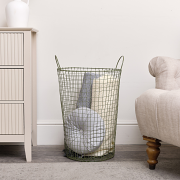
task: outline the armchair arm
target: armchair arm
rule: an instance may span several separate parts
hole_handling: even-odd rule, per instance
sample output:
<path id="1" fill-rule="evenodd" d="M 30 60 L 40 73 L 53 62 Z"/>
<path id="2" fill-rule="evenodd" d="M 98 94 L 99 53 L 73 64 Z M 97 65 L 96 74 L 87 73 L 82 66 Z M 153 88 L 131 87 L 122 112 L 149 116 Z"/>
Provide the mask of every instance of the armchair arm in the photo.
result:
<path id="1" fill-rule="evenodd" d="M 150 89 L 146 91 L 141 95 L 141 96 L 136 99 L 135 104 L 135 108 L 136 116 L 141 133 L 141 134 L 149 137 L 158 138 L 160 139 L 158 132 L 157 121 L 157 106 L 160 95 L 161 97 L 163 94 L 167 94 L 167 92 L 171 92 L 170 91 L 158 89 Z"/>
<path id="2" fill-rule="evenodd" d="M 156 78 L 156 88 L 159 89 L 168 90 L 172 90 L 179 89 L 180 87 L 180 60 L 175 59 L 167 57 L 166 57 L 159 56 L 152 59 L 149 64 L 149 71 L 152 76 Z"/>
<path id="3" fill-rule="evenodd" d="M 159 139 L 167 143 L 174 144 L 172 145 L 180 146 L 180 133 L 179 129 L 180 121 L 180 89 L 171 91 L 158 89 L 149 89 L 136 99 L 135 109 L 136 113 L 136 116 L 141 133 L 143 135 L 150 137 Z"/>

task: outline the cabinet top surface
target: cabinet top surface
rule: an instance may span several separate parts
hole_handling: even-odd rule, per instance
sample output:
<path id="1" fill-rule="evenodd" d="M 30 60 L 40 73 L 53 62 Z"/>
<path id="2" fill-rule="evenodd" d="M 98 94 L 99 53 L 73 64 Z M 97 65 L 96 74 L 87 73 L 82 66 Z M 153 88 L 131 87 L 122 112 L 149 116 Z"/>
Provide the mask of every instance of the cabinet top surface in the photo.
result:
<path id="1" fill-rule="evenodd" d="M 30 27 L 0 27 L 0 31 L 28 31 L 37 32 L 39 31 L 35 29 Z"/>

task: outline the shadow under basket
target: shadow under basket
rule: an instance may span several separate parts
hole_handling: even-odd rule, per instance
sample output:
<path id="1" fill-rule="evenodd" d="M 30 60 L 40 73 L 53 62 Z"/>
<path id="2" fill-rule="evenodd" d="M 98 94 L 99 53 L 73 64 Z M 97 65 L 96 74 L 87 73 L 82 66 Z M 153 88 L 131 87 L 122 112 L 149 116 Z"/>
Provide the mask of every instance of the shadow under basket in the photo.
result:
<path id="1" fill-rule="evenodd" d="M 119 92 L 120 80 L 124 58 L 125 57 L 121 56 L 118 61 L 115 68 L 98 68 L 76 67 L 67 67 L 61 68 L 58 61 L 57 57 L 55 57 L 57 65 L 57 70 L 59 85 L 60 98 L 63 121 L 64 133 L 64 141 L 65 147 L 64 152 L 66 157 L 73 160 L 78 161 L 91 162 L 104 161 L 113 158 L 115 153 L 115 145 L 116 131 L 118 108 Z M 122 64 L 120 69 L 117 68 L 119 61 L 123 58 Z"/>

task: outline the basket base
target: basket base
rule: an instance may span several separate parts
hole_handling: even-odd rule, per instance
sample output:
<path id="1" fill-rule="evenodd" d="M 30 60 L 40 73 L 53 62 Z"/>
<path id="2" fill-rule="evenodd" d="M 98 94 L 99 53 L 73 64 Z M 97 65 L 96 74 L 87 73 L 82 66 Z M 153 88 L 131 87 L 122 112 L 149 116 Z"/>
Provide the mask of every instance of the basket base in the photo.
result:
<path id="1" fill-rule="evenodd" d="M 106 155 L 102 156 L 88 156 L 80 155 L 72 151 L 70 151 L 67 149 L 64 150 L 65 156 L 66 158 L 67 156 L 67 158 L 75 161 L 86 162 L 96 162 L 105 161 L 110 159 L 114 157 L 115 152 L 111 152 Z"/>

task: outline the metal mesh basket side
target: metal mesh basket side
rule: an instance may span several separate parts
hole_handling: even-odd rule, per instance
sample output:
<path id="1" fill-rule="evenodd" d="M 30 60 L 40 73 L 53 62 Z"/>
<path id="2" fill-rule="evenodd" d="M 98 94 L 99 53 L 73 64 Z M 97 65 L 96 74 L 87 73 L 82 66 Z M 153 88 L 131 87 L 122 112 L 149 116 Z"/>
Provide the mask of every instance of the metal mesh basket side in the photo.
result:
<path id="1" fill-rule="evenodd" d="M 78 161 L 103 161 L 114 157 L 115 149 L 116 127 L 117 123 L 118 107 L 120 80 L 122 68 L 121 69 L 113 68 L 95 68 L 75 67 L 71 67 L 61 68 L 59 65 L 57 71 L 58 76 L 60 97 L 63 121 L 64 129 L 64 133 L 65 153 L 68 158 Z M 89 96 L 83 96 L 82 100 L 82 104 L 89 106 L 90 103 L 92 107 L 80 107 L 81 112 L 77 106 L 79 98 L 82 88 L 85 83 L 85 87 L 92 87 L 91 98 L 89 101 Z M 98 77 L 93 79 L 90 78 L 88 82 L 84 80 L 85 74 L 89 74 L 88 73 Z M 83 91 L 89 93 L 89 89 L 83 89 Z M 72 117 L 74 119 L 70 121 Z M 101 127 L 102 122 L 103 120 L 103 124 Z"/>

